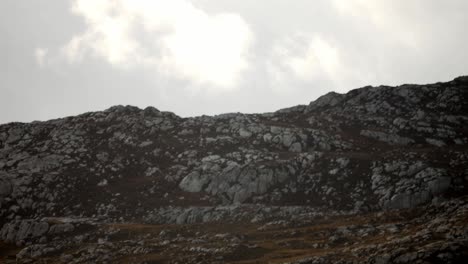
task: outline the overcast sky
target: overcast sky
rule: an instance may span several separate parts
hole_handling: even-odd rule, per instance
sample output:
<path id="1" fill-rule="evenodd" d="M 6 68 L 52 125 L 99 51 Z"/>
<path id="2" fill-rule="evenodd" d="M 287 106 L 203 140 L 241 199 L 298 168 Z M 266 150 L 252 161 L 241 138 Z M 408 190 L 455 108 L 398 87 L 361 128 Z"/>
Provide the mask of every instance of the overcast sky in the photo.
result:
<path id="1" fill-rule="evenodd" d="M 240 0 L 1 0 L 0 5 L 0 122 L 44 120 L 105 109 L 116 104 L 135 105 L 141 108 L 151 106 L 183 116 L 210 115 L 228 112 L 268 112 L 299 104 L 306 104 L 329 91 L 345 92 L 351 89 L 369 85 L 396 85 L 406 83 L 427 83 L 450 80 L 457 76 L 468 74 L 468 0 L 266 0 L 262 1 Z"/>

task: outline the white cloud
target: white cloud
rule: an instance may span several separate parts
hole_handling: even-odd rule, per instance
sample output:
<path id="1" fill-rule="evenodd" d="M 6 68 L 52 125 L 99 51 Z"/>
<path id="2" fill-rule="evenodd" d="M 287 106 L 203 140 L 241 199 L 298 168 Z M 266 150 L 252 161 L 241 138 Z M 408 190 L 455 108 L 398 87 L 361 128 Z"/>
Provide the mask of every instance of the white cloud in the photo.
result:
<path id="1" fill-rule="evenodd" d="M 271 60 L 267 64 L 267 71 L 271 78 L 273 87 L 278 91 L 292 87 L 291 83 L 296 81 L 309 83 L 321 79 L 326 79 L 334 82 L 339 86 L 342 82 L 347 72 L 340 57 L 340 52 L 332 43 L 320 35 L 317 34 L 311 35 L 300 33 L 293 36 L 289 36 L 279 41 L 275 45 L 272 50 Z"/>
<path id="2" fill-rule="evenodd" d="M 36 62 L 40 67 L 44 67 L 45 65 L 45 58 L 49 50 L 41 48 L 36 48 L 34 52 L 34 57 L 35 55 Z"/>
<path id="3" fill-rule="evenodd" d="M 417 18 L 421 17 L 417 14 L 419 10 L 424 9 L 425 1 L 417 0 L 410 1 L 396 0 L 391 1 L 383 0 L 332 0 L 333 6 L 343 15 L 352 17 L 356 19 L 361 19 L 366 20 L 372 25 L 376 27 L 380 30 L 382 34 L 386 34 L 399 41 L 403 44 L 413 48 L 417 48 L 419 44 L 419 40 L 417 34 L 420 28 L 417 28 Z"/>
<path id="4" fill-rule="evenodd" d="M 62 55 L 71 63 L 77 63 L 89 56 L 100 57 L 112 65 L 121 68 L 144 67 L 154 69 L 159 73 L 175 78 L 188 80 L 194 83 L 227 90 L 235 88 L 242 72 L 248 68 L 247 53 L 252 40 L 252 34 L 248 25 L 238 14 L 230 13 L 222 13 L 211 15 L 198 8 L 187 0 L 75 0 L 72 9 L 73 13 L 84 18 L 86 23 L 86 30 L 82 33 L 74 36 L 62 49 Z"/>

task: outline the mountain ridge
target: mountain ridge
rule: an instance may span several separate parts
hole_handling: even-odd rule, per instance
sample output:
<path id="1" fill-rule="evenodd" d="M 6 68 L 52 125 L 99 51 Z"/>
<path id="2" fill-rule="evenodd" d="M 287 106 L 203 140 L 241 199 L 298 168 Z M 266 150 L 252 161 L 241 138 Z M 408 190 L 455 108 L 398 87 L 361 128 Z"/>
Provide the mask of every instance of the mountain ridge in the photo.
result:
<path id="1" fill-rule="evenodd" d="M 269 114 L 281 111 L 287 109 L 307 106 L 307 104 L 301 104 L 293 106 L 281 108 L 277 110 L 270 112 L 249 113 L 243 112 L 227 112 L 213 115 L 203 114 L 195 116 L 189 116 L 183 117 L 176 114 L 176 113 L 169 110 L 160 110 L 154 106 L 148 106 L 144 108 L 139 108 L 138 106 L 121 104 L 117 104 L 109 107 L 103 110 L 92 111 L 88 111 L 81 114 L 71 115 L 63 117 L 60 117 L 43 120 L 34 120 L 27 122 L 17 121 L 13 121 L 2 123 L 0 125 L 6 125 L 14 123 L 26 124 L 30 123 L 34 123 L 47 122 L 57 120 L 64 119 L 95 112 L 104 112 L 109 110 L 115 107 L 134 107 L 143 110 L 147 108 L 153 108 L 159 111 L 164 112 L 171 113 L 181 118 L 193 118 L 200 117 L 204 116 L 213 117 L 220 115 L 233 114 L 247 114 L 245 115 L 254 114 Z M 421 86 L 435 84 L 441 84 L 453 82 L 462 80 L 462 81 L 468 77 L 467 75 L 461 75 L 448 82 L 441 82 L 420 84 L 412 83 L 405 83 L 400 85 L 394 86 L 383 85 L 373 86 L 369 85 L 357 88 L 352 89 L 347 92 L 341 93 L 332 91 L 320 96 L 316 99 L 308 103 L 310 104 L 318 100 L 322 97 L 324 97 L 330 94 L 344 95 L 352 91 L 367 88 L 390 87 L 395 88 L 407 86 Z"/>

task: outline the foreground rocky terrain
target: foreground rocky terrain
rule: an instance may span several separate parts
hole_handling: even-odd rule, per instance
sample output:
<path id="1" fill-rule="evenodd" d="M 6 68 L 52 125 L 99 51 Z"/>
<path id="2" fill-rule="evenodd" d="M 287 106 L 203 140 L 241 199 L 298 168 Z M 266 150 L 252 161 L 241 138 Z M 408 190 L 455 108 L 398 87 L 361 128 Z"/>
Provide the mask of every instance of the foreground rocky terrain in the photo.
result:
<path id="1" fill-rule="evenodd" d="M 468 258 L 468 77 L 459 77 L 450 82 L 437 84 L 368 87 L 352 90 L 346 94 L 328 93 L 312 103 L 263 114 L 230 114 L 185 118 L 149 107 L 144 110 L 129 106 L 116 106 L 104 111 L 42 122 L 4 124 L 0 128 L 0 262 L 13 263 L 384 263 L 465 263 Z"/>

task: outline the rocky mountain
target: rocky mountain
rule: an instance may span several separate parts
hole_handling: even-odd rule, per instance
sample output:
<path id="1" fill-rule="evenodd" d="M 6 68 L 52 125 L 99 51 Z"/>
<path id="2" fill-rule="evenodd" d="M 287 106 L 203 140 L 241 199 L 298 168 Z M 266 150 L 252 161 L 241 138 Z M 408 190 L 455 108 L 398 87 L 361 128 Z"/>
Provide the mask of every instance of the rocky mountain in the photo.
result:
<path id="1" fill-rule="evenodd" d="M 42 122 L 4 124 L 0 126 L 0 238 L 0 259 L 7 263 L 308 263 L 464 263 L 468 257 L 468 77 L 459 77 L 450 82 L 421 85 L 363 87 L 344 94 L 329 93 L 310 103 L 263 114 L 236 113 L 185 118 L 150 107 L 145 109 L 129 106 L 116 106 L 104 111 Z"/>

